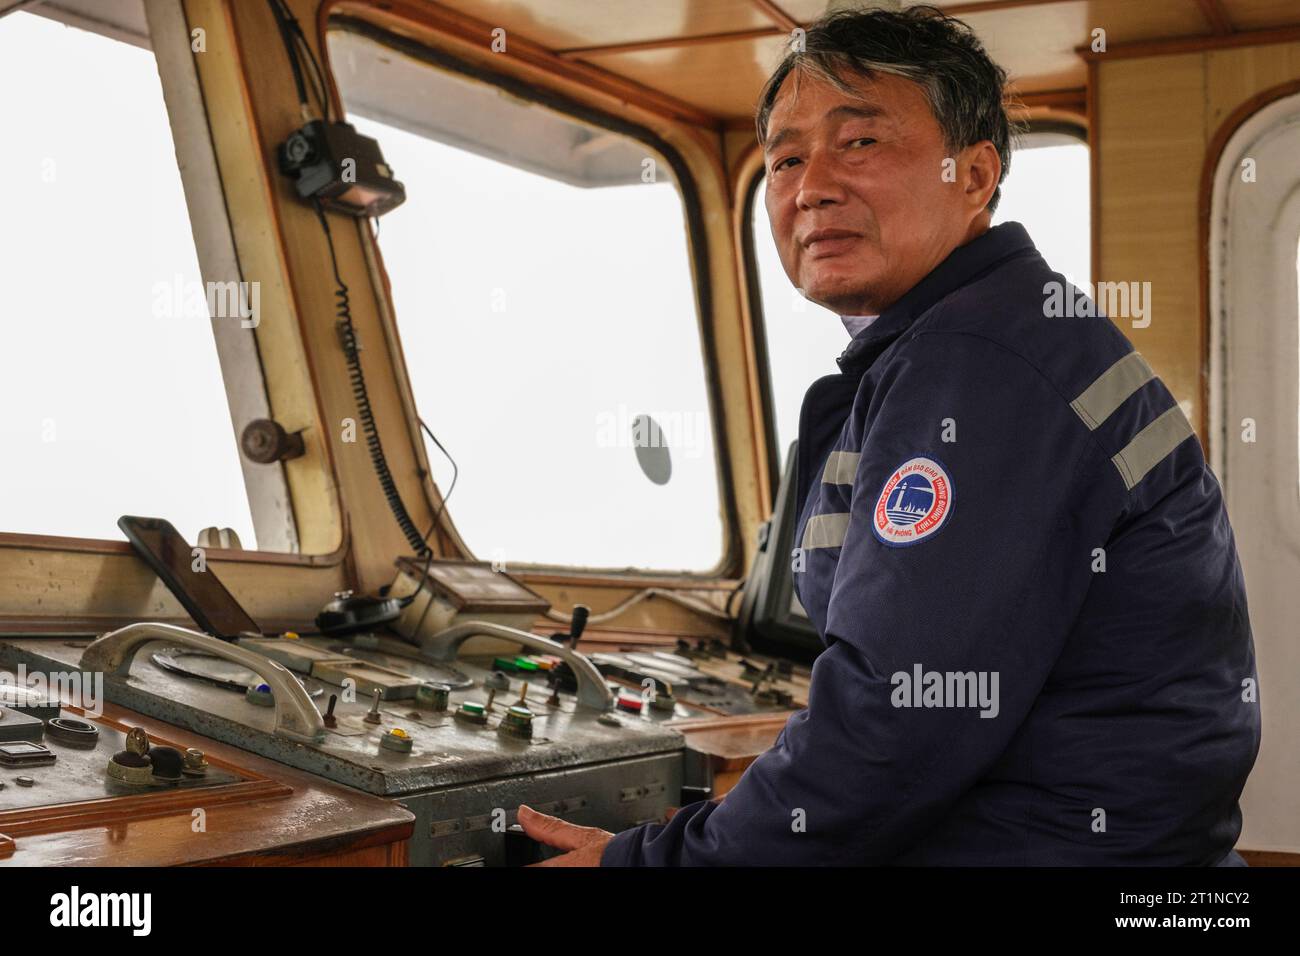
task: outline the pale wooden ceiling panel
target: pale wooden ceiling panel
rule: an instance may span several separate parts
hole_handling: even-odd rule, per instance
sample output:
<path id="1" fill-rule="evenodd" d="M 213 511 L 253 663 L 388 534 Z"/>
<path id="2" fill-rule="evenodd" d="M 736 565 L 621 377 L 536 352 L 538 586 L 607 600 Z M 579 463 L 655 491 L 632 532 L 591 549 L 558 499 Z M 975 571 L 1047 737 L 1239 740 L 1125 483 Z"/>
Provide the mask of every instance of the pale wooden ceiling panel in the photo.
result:
<path id="1" fill-rule="evenodd" d="M 778 34 L 769 39 L 735 41 L 585 57 L 587 62 L 651 86 L 686 102 L 725 118 L 751 117 L 760 89 L 785 52 L 786 36 Z"/>
<path id="2" fill-rule="evenodd" d="M 976 31 L 995 60 L 1008 70 L 1014 88 L 1023 93 L 1084 87 L 1087 71 L 1074 49 L 1089 44 L 1094 28 L 1105 28 L 1108 46 L 1169 37 L 1206 36 L 1212 31 L 1195 0 L 1048 0 L 1040 3 L 985 10 L 962 10 L 963 4 L 945 3 Z M 442 0 L 444 4 L 554 49 L 579 48 L 776 27 L 753 0 L 506 0 Z M 724 119 L 750 117 L 759 90 L 784 51 L 785 34 L 774 32 L 770 38 L 736 40 L 621 52 L 583 54 L 581 59 L 675 97 Z M 1300 19 L 1300 0 L 1222 0 L 1238 28 L 1256 21 L 1271 25 L 1286 7 L 1294 19 Z M 825 10 L 825 0 L 772 0 L 779 10 L 806 23 Z"/>
<path id="3" fill-rule="evenodd" d="M 762 86 L 786 50 L 786 36 L 776 35 L 769 39 L 720 42 L 679 47 L 582 56 L 584 61 L 654 88 L 728 120 L 750 117 Z M 1074 53 L 1075 39 L 1060 42 L 1060 49 L 1044 49 L 1039 46 L 1023 47 L 1013 38 L 1003 44 L 996 36 L 989 44 L 991 53 L 1011 74 L 1015 88 L 1021 93 L 1084 87 L 1087 74 L 1082 60 Z"/>
<path id="4" fill-rule="evenodd" d="M 775 26 L 751 0 L 439 0 L 439 5 L 474 17 L 517 34 L 553 50 L 739 31 Z"/>
<path id="5" fill-rule="evenodd" d="M 827 0 L 774 0 L 778 8 L 796 20 L 802 23 L 808 23 L 820 16 L 827 9 Z"/>
<path id="6" fill-rule="evenodd" d="M 1076 88 L 1085 84 L 1086 70 L 1074 49 L 1091 43 L 1093 29 L 1105 29 L 1107 46 L 1163 37 L 1205 35 L 1210 29 L 1193 0 L 1078 0 L 963 14 L 959 16 L 979 35 L 990 55 L 1008 71 L 1014 84 L 1022 91 Z"/>
<path id="7" fill-rule="evenodd" d="M 1108 45 L 1170 37 L 1182 37 L 1208 34 L 1211 28 L 1194 0 L 1083 0 L 1069 3 L 1052 2 L 1033 7 L 1010 8 L 961 16 L 979 31 L 987 18 L 1001 19 L 1003 30 L 1009 30 L 1030 44 L 1037 35 L 1040 42 L 1048 38 L 1055 45 L 1059 31 L 1071 31 L 1077 44 L 1088 43 L 1092 28 L 1101 27 L 1107 31 Z M 1050 32 L 1034 35 L 1030 27 Z"/>
<path id="8" fill-rule="evenodd" d="M 1220 0 L 1221 5 L 1235 29 L 1241 31 L 1300 24 L 1300 0 Z"/>
<path id="9" fill-rule="evenodd" d="M 980 12 L 977 8 L 990 0 L 930 0 L 930 4 L 950 12 L 979 30 L 983 29 L 982 24 L 996 22 L 999 29 L 1014 29 L 1017 20 L 1030 24 L 1052 23 L 1067 24 L 1076 28 L 1086 22 L 1091 26 L 1104 26 L 1109 32 L 1121 32 L 1126 40 L 1149 39 L 1207 32 L 1208 24 L 1198 9 L 1197 0 L 1041 0 Z M 1251 15 L 1282 22 L 1282 10 L 1289 8 L 1294 19 L 1299 17 L 1300 0 L 1219 0 L 1226 8 L 1234 5 L 1260 9 L 1260 13 Z M 827 9 L 827 0 L 773 0 L 776 6 L 797 21 L 806 24 L 820 16 Z M 904 0 L 903 6 L 916 5 L 924 0 Z M 1042 38 L 1052 41 L 1057 37 L 1048 35 Z"/>

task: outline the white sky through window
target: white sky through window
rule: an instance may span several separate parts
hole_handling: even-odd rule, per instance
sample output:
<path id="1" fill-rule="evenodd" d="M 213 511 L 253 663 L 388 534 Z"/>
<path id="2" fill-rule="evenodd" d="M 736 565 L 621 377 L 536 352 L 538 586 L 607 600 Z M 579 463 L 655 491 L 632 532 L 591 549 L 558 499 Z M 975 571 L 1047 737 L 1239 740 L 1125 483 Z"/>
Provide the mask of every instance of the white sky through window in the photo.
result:
<path id="1" fill-rule="evenodd" d="M 150 51 L 22 12 L 0 18 L 0 113 L 6 130 L 0 156 L 0 178 L 8 187 L 0 223 L 0 279 L 6 292 L 6 346 L 0 356 L 0 391 L 6 411 L 0 422 L 6 465 L 0 504 L 0 531 L 122 540 L 115 521 L 124 513 L 167 517 L 192 544 L 203 526 L 232 527 L 246 548 L 255 547 L 253 527 L 208 314 L 176 313 L 172 289 L 188 290 L 201 280 L 156 64 Z"/>

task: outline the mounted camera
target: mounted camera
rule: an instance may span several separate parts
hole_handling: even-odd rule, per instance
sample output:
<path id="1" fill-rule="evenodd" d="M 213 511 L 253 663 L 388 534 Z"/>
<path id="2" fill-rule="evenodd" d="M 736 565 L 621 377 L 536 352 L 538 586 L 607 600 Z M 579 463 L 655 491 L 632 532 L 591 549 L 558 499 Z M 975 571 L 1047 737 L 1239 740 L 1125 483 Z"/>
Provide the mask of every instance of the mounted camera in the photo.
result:
<path id="1" fill-rule="evenodd" d="M 277 150 L 280 172 L 295 177 L 296 192 L 304 199 L 319 199 L 324 206 L 359 217 L 378 217 L 402 204 L 406 198 L 404 185 L 393 178 L 391 170 L 384 160 L 376 140 L 360 134 L 348 123 L 313 120 L 291 135 Z"/>

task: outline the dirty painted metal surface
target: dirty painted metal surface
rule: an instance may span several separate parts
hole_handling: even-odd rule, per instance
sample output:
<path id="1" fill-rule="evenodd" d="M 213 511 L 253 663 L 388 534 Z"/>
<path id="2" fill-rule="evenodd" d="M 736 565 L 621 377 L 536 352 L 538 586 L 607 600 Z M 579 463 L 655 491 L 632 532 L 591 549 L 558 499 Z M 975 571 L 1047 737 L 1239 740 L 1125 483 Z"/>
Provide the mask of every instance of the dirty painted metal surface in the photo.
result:
<path id="1" fill-rule="evenodd" d="M 142 785 L 129 785 L 110 778 L 105 771 L 114 754 L 126 748 L 125 734 L 109 724 L 91 720 L 99 733 L 91 746 L 70 744 L 46 732 L 36 742 L 49 750 L 55 759 L 52 764 L 5 768 L 0 776 L 0 811 L 6 811 L 123 797 L 138 797 L 184 789 L 191 790 L 237 783 L 243 778 L 219 767 L 210 766 L 201 777 L 184 776 L 168 781 L 158 779 Z M 62 710 L 61 716 L 86 721 L 83 715 Z M 32 781 L 29 786 L 17 785 L 13 782 L 20 775 Z M 13 674 L 4 674 L 12 685 Z M 5 741 L 20 744 L 27 740 Z"/>
<path id="2" fill-rule="evenodd" d="M 616 832 L 644 822 L 662 822 L 666 807 L 679 805 L 684 763 L 678 754 L 638 758 L 614 763 L 477 783 L 398 801 L 416 815 L 415 834 L 410 845 L 411 865 L 442 865 L 459 862 L 495 866 L 505 864 L 505 827 L 515 822 L 519 803 L 579 825 L 597 827 Z"/>
<path id="3" fill-rule="evenodd" d="M 296 743 L 274 735 L 274 710 L 247 702 L 242 695 L 166 672 L 151 662 L 150 655 L 168 646 L 161 642 L 143 648 L 126 680 L 105 676 L 104 691 L 109 700 L 210 737 L 343 784 L 384 796 L 397 797 L 498 779 L 628 760 L 654 754 L 672 754 L 679 764 L 685 740 L 678 732 L 632 716 L 618 716 L 613 726 L 594 711 L 577 707 L 570 694 L 556 707 L 548 706 L 549 691 L 540 680 L 529 687 L 527 701 L 535 715 L 533 740 L 521 740 L 498 733 L 496 728 L 506 707 L 518 700 L 522 682 L 512 674 L 510 691 L 499 691 L 487 726 L 473 726 L 451 716 L 461 700 L 487 701 L 481 683 L 488 670 L 464 659 L 454 666 L 475 681 L 473 688 L 453 691 L 447 712 L 418 709 L 413 701 L 381 701 L 381 725 L 369 724 L 364 719 L 372 701 L 344 702 L 340 688 L 305 677 L 307 688 L 324 687 L 325 696 L 316 700 L 323 710 L 329 694 L 341 694 L 335 710 L 339 726 L 317 745 Z M 23 662 L 29 671 L 76 671 L 86 642 L 58 638 L 22 638 L 0 641 L 0 664 L 13 667 Z M 380 747 L 382 733 L 398 726 L 412 737 L 412 752 L 404 755 Z M 405 658 L 401 664 L 422 680 L 438 681 L 445 670 Z M 339 644 L 335 639 L 313 639 L 303 642 L 325 647 Z M 675 792 L 664 806 L 677 802 Z"/>

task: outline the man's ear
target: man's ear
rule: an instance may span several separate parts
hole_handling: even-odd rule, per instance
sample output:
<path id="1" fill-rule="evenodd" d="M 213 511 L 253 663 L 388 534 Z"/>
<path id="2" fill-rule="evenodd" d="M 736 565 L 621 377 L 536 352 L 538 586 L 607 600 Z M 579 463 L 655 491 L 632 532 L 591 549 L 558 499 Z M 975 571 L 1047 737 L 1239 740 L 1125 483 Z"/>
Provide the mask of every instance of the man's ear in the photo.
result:
<path id="1" fill-rule="evenodd" d="M 985 140 L 968 147 L 963 152 L 963 164 L 965 175 L 963 179 L 965 204 L 973 210 L 982 210 L 987 206 L 999 184 L 1002 166 L 998 151 L 991 141 Z"/>

